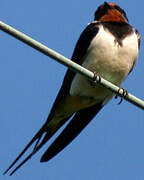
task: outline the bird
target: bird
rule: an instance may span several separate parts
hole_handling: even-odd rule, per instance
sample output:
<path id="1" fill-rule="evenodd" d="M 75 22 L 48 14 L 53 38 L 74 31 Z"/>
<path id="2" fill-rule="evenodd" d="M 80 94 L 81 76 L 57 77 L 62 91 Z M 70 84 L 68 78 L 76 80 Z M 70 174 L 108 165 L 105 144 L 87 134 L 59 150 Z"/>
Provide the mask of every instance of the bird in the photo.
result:
<path id="1" fill-rule="evenodd" d="M 118 86 L 120 86 L 133 69 L 137 61 L 140 47 L 140 35 L 137 29 L 130 25 L 126 14 L 124 10 L 116 4 L 111 2 L 103 2 L 97 9 L 94 15 L 94 20 L 88 24 L 81 34 L 77 42 L 72 55 L 71 60 L 91 71 L 98 74 L 105 79 Z M 51 144 L 41 157 L 40 162 L 45 162 L 51 159 L 61 151 L 75 138 L 79 135 L 79 134 L 97 114 L 113 97 L 114 93 L 98 84 L 95 84 L 87 78 L 80 74 L 68 69 L 66 73 L 60 89 L 50 112 L 45 122 L 40 129 L 12 163 L 3 174 L 8 173 L 11 169 L 11 176 L 36 153 L 68 120 L 68 123 L 61 132 Z M 34 145 L 32 152 L 19 164 L 14 168 L 15 165 L 31 145 Z"/>

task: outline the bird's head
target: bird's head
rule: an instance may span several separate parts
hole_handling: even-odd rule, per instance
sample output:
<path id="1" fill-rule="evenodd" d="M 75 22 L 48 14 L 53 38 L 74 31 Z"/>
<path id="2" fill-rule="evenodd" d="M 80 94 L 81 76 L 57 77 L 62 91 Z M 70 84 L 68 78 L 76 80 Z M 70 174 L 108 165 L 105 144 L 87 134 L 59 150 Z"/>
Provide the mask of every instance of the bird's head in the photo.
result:
<path id="1" fill-rule="evenodd" d="M 123 22 L 128 23 L 128 19 L 124 10 L 120 8 L 117 4 L 113 3 L 109 2 L 111 3 L 104 2 L 104 4 L 100 5 L 96 11 L 95 14 L 95 19 L 94 19 L 95 21 L 108 22 Z"/>

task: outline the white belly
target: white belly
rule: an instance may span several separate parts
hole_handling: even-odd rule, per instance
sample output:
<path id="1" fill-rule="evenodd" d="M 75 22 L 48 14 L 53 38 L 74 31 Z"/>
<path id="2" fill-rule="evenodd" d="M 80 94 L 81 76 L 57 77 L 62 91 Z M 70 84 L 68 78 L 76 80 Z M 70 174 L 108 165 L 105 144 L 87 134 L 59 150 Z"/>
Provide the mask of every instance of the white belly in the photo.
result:
<path id="1" fill-rule="evenodd" d="M 94 71 L 98 73 L 104 78 L 109 81 L 119 86 L 126 77 L 128 74 L 137 58 L 138 54 L 138 46 L 137 37 L 135 33 L 132 34 L 125 38 L 122 42 L 122 46 L 115 42 L 115 38 L 114 37 L 109 31 L 105 31 L 102 26 L 101 27 L 98 33 L 94 39 L 92 40 L 91 44 L 88 49 L 87 54 L 87 55 L 84 60 L 82 66 L 94 72 Z M 94 87 L 90 81 L 83 76 L 79 74 L 76 74 L 72 82 L 70 90 L 70 94 L 73 96 L 81 96 L 92 97 L 95 99 L 100 99 L 100 100 L 112 95 L 112 93 L 108 90 L 105 88 L 100 87 L 102 86 L 97 85 Z"/>

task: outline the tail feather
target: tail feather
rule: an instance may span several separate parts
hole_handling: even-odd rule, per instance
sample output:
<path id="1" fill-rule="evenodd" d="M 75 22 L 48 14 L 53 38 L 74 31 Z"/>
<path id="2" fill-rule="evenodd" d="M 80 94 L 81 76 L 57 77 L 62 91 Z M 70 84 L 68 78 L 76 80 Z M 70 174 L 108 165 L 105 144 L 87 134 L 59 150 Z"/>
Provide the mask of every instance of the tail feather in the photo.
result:
<path id="1" fill-rule="evenodd" d="M 103 107 L 102 102 L 91 107 L 78 111 L 73 118 L 62 132 L 51 145 L 47 150 L 42 157 L 40 161 L 43 162 L 50 160 L 52 158 L 62 150 L 78 135 L 86 126 L 92 119 L 101 109 Z"/>
<path id="2" fill-rule="evenodd" d="M 47 120 L 46 122 L 42 127 L 36 134 L 32 139 L 26 146 L 22 151 L 17 157 L 6 170 L 3 174 L 3 175 L 7 173 L 17 162 L 27 150 L 34 142 L 36 142 L 34 146 L 33 150 L 19 165 L 15 167 L 13 171 L 9 174 L 11 175 L 15 173 L 13 172 L 15 172 L 24 164 L 41 148 L 56 132 L 70 117 L 70 116 L 64 119 L 59 123 L 56 126 L 56 123 L 54 129 L 52 129 L 52 130 L 45 126 L 47 126 Z M 46 133 L 41 142 L 40 141 L 44 133 Z"/>
<path id="3" fill-rule="evenodd" d="M 42 126 L 42 127 L 31 140 L 21 152 L 17 157 L 10 165 L 5 171 L 3 174 L 3 175 L 7 173 L 16 163 L 22 156 L 33 143 L 41 137 L 44 132 L 44 126 Z"/>
<path id="4" fill-rule="evenodd" d="M 36 142 L 34 150 L 31 152 L 33 153 L 30 153 L 17 167 L 16 165 L 16 169 L 15 167 L 14 170 L 10 173 L 10 177 L 11 176 L 24 164 L 39 150 L 49 139 L 52 135 L 51 136 L 48 132 L 44 137 L 41 143 L 38 145 L 38 142 L 37 142 Z M 14 164 L 13 164 L 7 171 L 11 168 Z M 41 139 L 39 137 L 38 141 Z M 37 147 L 36 145 L 37 143 Z M 6 171 L 5 173 L 7 173 Z"/>

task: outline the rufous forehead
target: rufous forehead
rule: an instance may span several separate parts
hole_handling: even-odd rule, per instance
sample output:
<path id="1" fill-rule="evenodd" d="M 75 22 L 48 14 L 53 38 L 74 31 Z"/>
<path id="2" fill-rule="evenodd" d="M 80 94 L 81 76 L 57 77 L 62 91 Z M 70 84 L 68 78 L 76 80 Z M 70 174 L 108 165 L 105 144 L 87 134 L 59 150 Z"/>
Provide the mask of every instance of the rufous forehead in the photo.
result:
<path id="1" fill-rule="evenodd" d="M 111 2 L 107 4 L 109 4 L 109 5 L 113 7 L 118 6 L 114 3 Z"/>

